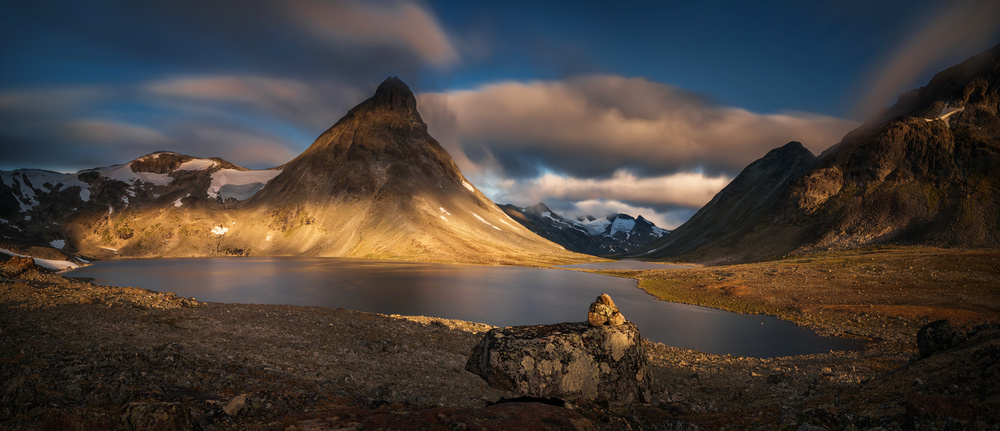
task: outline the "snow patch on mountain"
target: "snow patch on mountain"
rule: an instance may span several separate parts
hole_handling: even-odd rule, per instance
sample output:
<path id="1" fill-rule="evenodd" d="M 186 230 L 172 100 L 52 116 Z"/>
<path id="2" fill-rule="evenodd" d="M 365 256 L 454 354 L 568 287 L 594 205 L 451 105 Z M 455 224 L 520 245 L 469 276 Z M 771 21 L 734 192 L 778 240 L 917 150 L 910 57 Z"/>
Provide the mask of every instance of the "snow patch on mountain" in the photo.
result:
<path id="1" fill-rule="evenodd" d="M 193 159 L 188 161 L 181 164 L 176 170 L 183 170 L 187 171 L 194 170 L 206 170 L 216 166 L 218 163 L 215 161 L 208 159 Z"/>
<path id="2" fill-rule="evenodd" d="M 59 249 L 63 249 L 65 245 L 65 240 L 60 239 L 58 240 L 54 240 L 50 241 L 50 245 L 51 247 Z"/>
<path id="3" fill-rule="evenodd" d="M 79 268 L 78 264 L 68 261 L 44 259 L 32 257 L 35 264 L 44 268 L 55 271 L 59 271 L 68 269 Z M 26 255 L 18 254 L 5 249 L 0 248 L 0 253 L 2 253 L 10 256 L 31 257 Z"/>
<path id="4" fill-rule="evenodd" d="M 583 218 L 585 219 L 575 221 L 577 224 L 582 227 L 592 236 L 603 234 L 607 229 L 608 225 L 612 222 L 606 218 L 602 218 L 590 220 Z"/>
<path id="5" fill-rule="evenodd" d="M 611 228 L 608 234 L 612 236 L 618 233 L 624 233 L 629 234 L 635 226 L 636 222 L 635 219 L 628 219 L 621 217 L 616 217 L 614 221 L 611 224 Z"/>
<path id="6" fill-rule="evenodd" d="M 469 212 L 476 218 L 483 223 L 484 223 L 497 230 L 503 230 L 498 227 L 487 221 L 480 216 L 474 212 Z"/>
<path id="7" fill-rule="evenodd" d="M 463 179 L 462 184 L 463 186 L 471 192 L 475 192 L 475 188 L 468 182 L 464 180 Z"/>
<path id="8" fill-rule="evenodd" d="M 131 161 L 130 163 L 119 165 L 115 165 L 108 167 L 95 170 L 103 177 L 124 182 L 131 185 L 136 185 L 137 181 L 149 183 L 158 186 L 167 186 L 172 180 L 168 174 L 163 174 L 147 172 L 134 172 L 131 167 Z"/>
<path id="9" fill-rule="evenodd" d="M 232 169 L 222 169 L 212 174 L 212 182 L 206 194 L 211 198 L 221 198 L 224 200 L 231 198 L 242 201 L 251 197 L 261 190 L 268 182 L 281 173 L 281 169 L 259 170 L 251 170 L 243 171 Z"/>
<path id="10" fill-rule="evenodd" d="M 84 201 L 89 200 L 90 194 L 89 185 L 79 180 L 75 174 L 66 174 L 49 171 L 33 169 L 20 169 L 12 171 L 0 171 L 0 180 L 5 185 L 14 189 L 16 198 L 22 212 L 29 210 L 38 204 L 36 192 L 50 193 L 60 189 L 64 190 L 75 186 L 80 188 L 80 198 Z"/>
<path id="11" fill-rule="evenodd" d="M 520 229 L 511 224 L 504 220 L 500 218 L 498 218 L 499 221 L 504 224 L 508 226 L 516 231 L 519 231 Z"/>

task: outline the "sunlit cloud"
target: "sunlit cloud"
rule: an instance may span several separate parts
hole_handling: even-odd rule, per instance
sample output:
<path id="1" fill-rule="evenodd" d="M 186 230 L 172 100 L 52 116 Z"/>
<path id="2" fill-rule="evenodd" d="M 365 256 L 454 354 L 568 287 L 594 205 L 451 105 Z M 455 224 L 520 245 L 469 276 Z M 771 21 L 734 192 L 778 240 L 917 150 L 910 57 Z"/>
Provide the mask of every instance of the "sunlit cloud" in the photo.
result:
<path id="1" fill-rule="evenodd" d="M 425 61 L 433 65 L 441 67 L 452 65 L 458 61 L 458 52 L 437 20 L 431 13 L 413 2 L 399 0 L 375 2 L 369 1 L 343 1 L 289 0 L 287 4 L 294 17 L 318 36 L 327 38 L 336 43 L 347 41 L 362 44 L 387 44 L 399 46 L 412 51 Z"/>
<path id="2" fill-rule="evenodd" d="M 857 126 L 856 122 L 825 116 L 802 113 L 760 114 L 743 109 L 716 105 L 697 95 L 674 87 L 640 78 L 625 78 L 617 76 L 587 76 L 561 81 L 505 82 L 487 85 L 475 89 L 421 95 L 419 103 L 430 130 L 452 154 L 462 154 L 458 158 L 463 169 L 482 170 L 483 166 L 462 166 L 461 162 L 480 165 L 494 161 L 509 175 L 535 176 L 540 172 L 531 172 L 532 164 L 577 176 L 607 175 L 624 166 L 643 172 L 665 173 L 698 169 L 735 173 L 770 150 L 793 140 L 799 141 L 817 153 L 838 142 L 844 134 Z"/>
<path id="3" fill-rule="evenodd" d="M 683 206 L 697 208 L 708 202 L 713 196 L 730 182 L 731 178 L 724 176 L 710 177 L 700 173 L 683 172 L 662 176 L 641 178 L 625 170 L 618 170 L 609 178 L 582 178 L 570 177 L 548 173 L 536 178 L 512 181 L 504 192 L 505 197 L 526 201 L 540 201 L 553 198 L 568 200 L 591 200 L 613 198 L 617 200 L 649 204 Z"/>
<path id="4" fill-rule="evenodd" d="M 959 0 L 950 2 L 943 2 L 943 7 L 926 22 L 922 22 L 894 51 L 883 63 L 877 64 L 867 85 L 861 94 L 861 101 L 856 105 L 854 115 L 860 118 L 866 118 L 880 111 L 900 92 L 925 84 L 914 81 L 942 60 L 955 57 L 962 58 L 972 55 L 978 47 L 996 42 L 992 40 L 1000 29 L 1000 2 L 992 0 Z"/>

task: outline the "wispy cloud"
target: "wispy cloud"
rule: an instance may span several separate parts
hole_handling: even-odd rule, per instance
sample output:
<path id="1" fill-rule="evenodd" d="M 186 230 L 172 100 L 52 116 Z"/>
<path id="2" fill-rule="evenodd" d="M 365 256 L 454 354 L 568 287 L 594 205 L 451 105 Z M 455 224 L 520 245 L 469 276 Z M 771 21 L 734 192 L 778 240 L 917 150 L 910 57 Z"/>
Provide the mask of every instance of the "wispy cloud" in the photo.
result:
<path id="1" fill-rule="evenodd" d="M 92 104 L 100 100 L 106 99 L 112 95 L 115 89 L 102 86 L 59 86 L 11 90 L 0 92 L 0 124 L 7 124 L 12 118 L 28 116 L 60 115 L 65 114 L 74 109 Z"/>
<path id="2" fill-rule="evenodd" d="M 458 52 L 436 18 L 427 10 L 413 2 L 398 0 L 376 2 L 368 1 L 351 1 L 288 0 L 286 4 L 295 19 L 304 24 L 316 35 L 337 44 L 347 41 L 362 44 L 383 44 L 401 47 L 413 52 L 426 62 L 439 67 L 451 66 L 459 60 Z"/>
<path id="3" fill-rule="evenodd" d="M 867 118 L 884 108 L 900 92 L 924 84 L 914 81 L 933 67 L 941 67 L 937 63 L 945 59 L 959 60 L 973 54 L 984 45 L 995 43 L 993 39 L 1000 29 L 1000 2 L 993 0 L 957 0 L 949 2 L 942 2 L 942 6 L 916 28 L 894 51 L 883 63 L 877 64 L 857 106 L 854 115 L 860 118 Z"/>
<path id="4" fill-rule="evenodd" d="M 335 109 L 337 103 L 322 101 L 324 86 L 289 80 L 231 77 L 193 77 L 132 85 L 92 87 L 56 87 L 4 92 L 0 93 L 1 143 L 6 149 L 1 169 L 41 167 L 71 171 L 122 162 L 153 151 L 166 150 L 201 157 L 222 157 L 235 163 L 256 167 L 271 167 L 285 163 L 311 143 L 311 139 L 345 113 L 347 108 Z M 142 107 L 137 115 L 124 114 L 114 108 L 119 104 Z M 305 136 L 299 140 L 277 134 L 275 130 Z M 336 99 L 345 106 L 353 101 Z M 345 88 L 340 95 L 353 91 Z"/>
<path id="5" fill-rule="evenodd" d="M 211 111 L 217 116 L 228 116 L 249 111 L 267 118 L 314 129 L 318 132 L 330 126 L 351 107 L 368 97 L 370 92 L 356 86 L 333 80 L 324 81 L 266 77 L 262 76 L 235 76 L 217 75 L 213 76 L 190 76 L 162 79 L 140 85 L 139 91 L 148 94 L 150 103 L 167 104 L 179 110 L 204 112 Z"/>
<path id="6" fill-rule="evenodd" d="M 100 119 L 84 119 L 63 123 L 57 127 L 68 142 L 74 142 L 82 144 L 92 144 L 100 146 L 112 146 L 141 147 L 150 148 L 164 145 L 171 140 L 158 130 L 131 124 Z"/>

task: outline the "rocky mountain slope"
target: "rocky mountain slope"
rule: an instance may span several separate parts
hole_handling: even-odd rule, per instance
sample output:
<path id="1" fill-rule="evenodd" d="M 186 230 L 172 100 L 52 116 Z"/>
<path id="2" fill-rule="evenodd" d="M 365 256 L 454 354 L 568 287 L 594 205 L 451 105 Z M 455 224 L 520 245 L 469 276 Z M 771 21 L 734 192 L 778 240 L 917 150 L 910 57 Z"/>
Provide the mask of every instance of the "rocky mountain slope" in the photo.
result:
<path id="1" fill-rule="evenodd" d="M 582 217 L 577 220 L 568 219 L 554 212 L 542 202 L 532 206 L 523 208 L 508 204 L 499 207 L 512 218 L 535 233 L 560 245 L 571 251 L 600 256 L 611 256 L 634 251 L 663 236 L 667 231 L 646 220 L 641 216 L 634 218 L 627 214 L 612 214 L 602 218 L 596 218 L 592 216 Z"/>
<path id="2" fill-rule="evenodd" d="M 296 255 L 357 257 L 456 262 L 529 264 L 578 261 L 584 258 L 530 232 L 511 219 L 464 178 L 446 151 L 428 134 L 408 86 L 397 78 L 389 78 L 378 87 L 374 96 L 360 104 L 323 134 L 302 154 L 283 166 L 265 170 L 249 170 L 220 159 L 202 159 L 166 152 L 153 153 L 125 164 L 67 174 L 33 170 L 0 172 L 0 241 L 25 247 L 45 245 L 77 255 L 97 258 L 124 257 L 239 255 Z"/>
<path id="3" fill-rule="evenodd" d="M 1000 44 L 936 75 L 927 86 L 908 92 L 882 114 L 845 136 L 843 140 L 813 160 L 805 151 L 784 146 L 752 164 L 690 220 L 667 237 L 636 253 L 640 257 L 695 260 L 709 262 L 754 260 L 779 255 L 820 250 L 853 248 L 883 244 L 927 244 L 952 247 L 997 248 L 1000 242 L 1000 132 Z"/>

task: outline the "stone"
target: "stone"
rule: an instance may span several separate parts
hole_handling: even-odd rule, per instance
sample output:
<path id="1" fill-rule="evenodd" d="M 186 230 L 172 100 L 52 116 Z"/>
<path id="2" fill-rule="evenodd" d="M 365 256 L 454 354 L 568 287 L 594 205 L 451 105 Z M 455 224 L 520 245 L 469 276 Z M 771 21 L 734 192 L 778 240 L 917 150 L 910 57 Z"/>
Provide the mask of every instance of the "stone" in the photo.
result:
<path id="1" fill-rule="evenodd" d="M 925 358 L 933 354 L 947 349 L 954 346 L 957 335 L 947 320 L 939 320 L 926 325 L 919 330 L 917 336 L 917 343 L 920 357 Z"/>
<path id="2" fill-rule="evenodd" d="M 12 256 L 0 265 L 0 274 L 9 277 L 16 277 L 35 268 L 35 264 L 33 258 L 24 256 L 16 256 Z"/>
<path id="3" fill-rule="evenodd" d="M 122 421 L 129 429 L 176 431 L 185 431 L 194 429 L 194 421 L 192 420 L 190 408 L 180 403 L 172 402 L 133 402 L 126 405 L 123 410 Z"/>
<path id="4" fill-rule="evenodd" d="M 630 322 L 615 326 L 592 326 L 585 322 L 498 328 L 491 329 L 475 347 L 466 365 L 467 370 L 480 376 L 492 387 L 510 391 L 522 396 L 632 403 L 647 402 L 650 398 L 650 384 L 651 376 L 638 328 Z"/>
<path id="5" fill-rule="evenodd" d="M 230 416 L 237 416 L 240 412 L 246 405 L 247 394 L 242 394 L 233 398 L 223 409 L 226 414 Z"/>
<path id="6" fill-rule="evenodd" d="M 590 306 L 588 312 L 588 317 L 587 322 L 592 326 L 596 326 L 609 325 L 614 326 L 623 324 L 625 319 L 609 295 L 605 293 L 599 296 Z"/>

